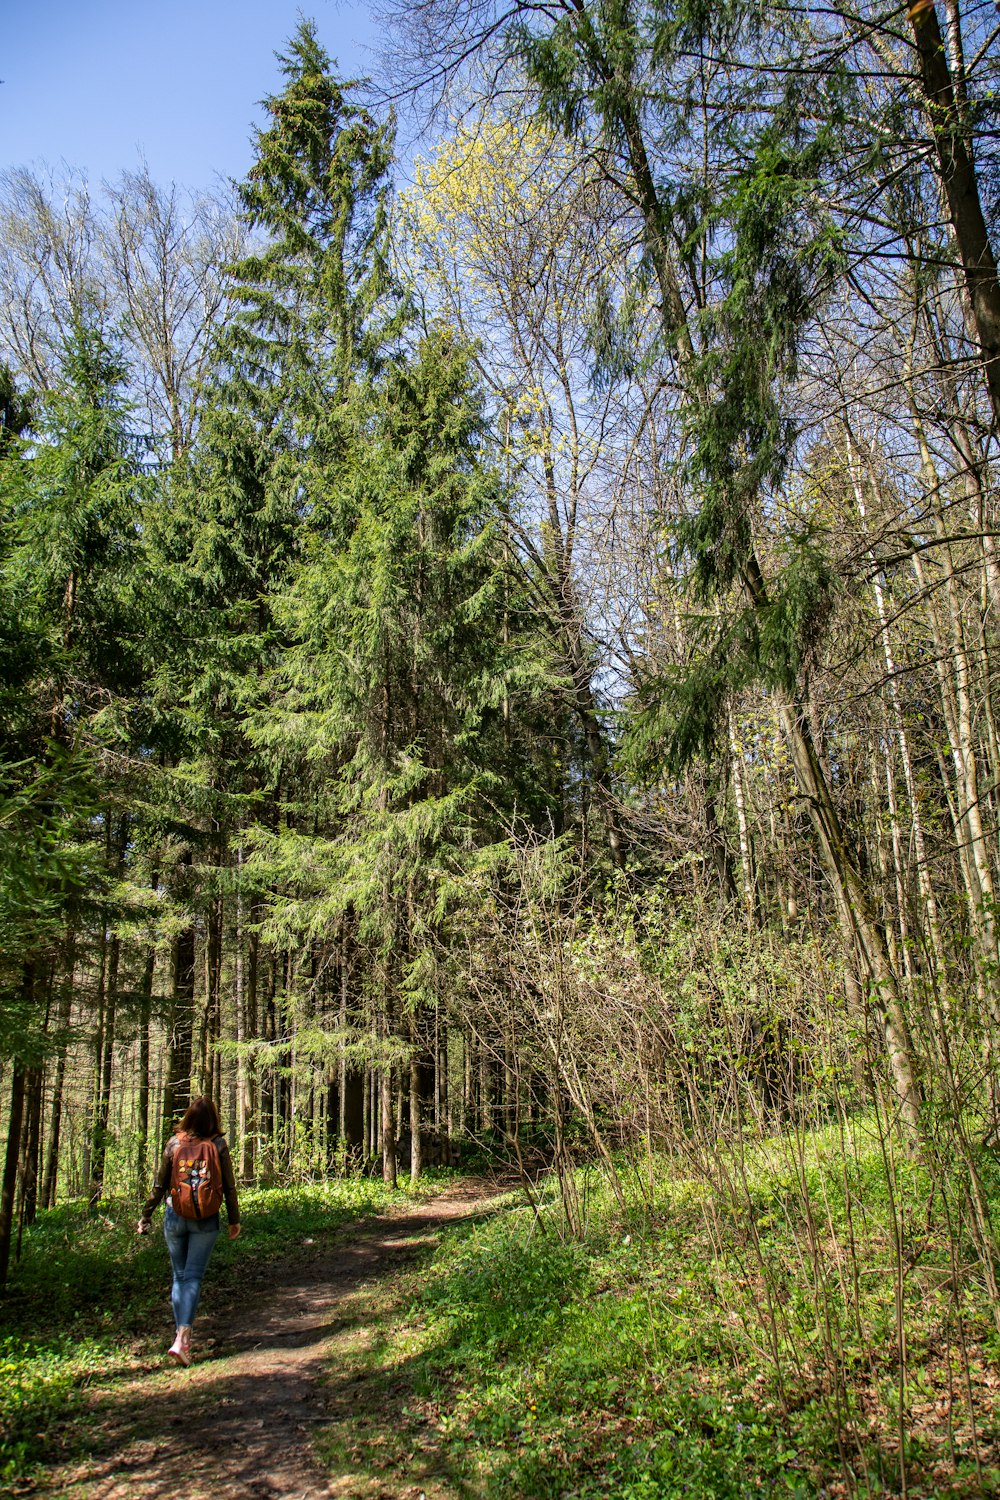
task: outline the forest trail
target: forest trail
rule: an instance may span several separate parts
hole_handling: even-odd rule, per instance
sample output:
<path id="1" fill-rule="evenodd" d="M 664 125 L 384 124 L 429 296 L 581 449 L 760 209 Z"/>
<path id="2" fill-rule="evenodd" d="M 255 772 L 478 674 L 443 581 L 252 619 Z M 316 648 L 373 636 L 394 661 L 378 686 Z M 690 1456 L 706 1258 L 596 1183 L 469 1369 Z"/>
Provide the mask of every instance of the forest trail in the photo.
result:
<path id="1" fill-rule="evenodd" d="M 246 1303 L 215 1307 L 206 1281 L 207 1308 L 196 1328 L 195 1362 L 188 1371 L 148 1363 L 128 1387 L 93 1393 L 93 1452 L 83 1461 L 50 1473 L 35 1494 L 79 1500 L 328 1500 L 454 1500 L 469 1493 L 465 1484 L 447 1473 L 447 1460 L 432 1440 L 401 1456 L 391 1386 L 366 1400 L 363 1355 L 380 1339 L 379 1314 L 388 1311 L 380 1287 L 435 1243 L 441 1226 L 468 1216 L 508 1186 L 467 1179 L 414 1207 L 393 1211 L 338 1231 L 312 1258 L 273 1262 L 251 1271 Z M 313 1436 L 326 1428 L 338 1457 L 332 1470 L 314 1457 Z"/>

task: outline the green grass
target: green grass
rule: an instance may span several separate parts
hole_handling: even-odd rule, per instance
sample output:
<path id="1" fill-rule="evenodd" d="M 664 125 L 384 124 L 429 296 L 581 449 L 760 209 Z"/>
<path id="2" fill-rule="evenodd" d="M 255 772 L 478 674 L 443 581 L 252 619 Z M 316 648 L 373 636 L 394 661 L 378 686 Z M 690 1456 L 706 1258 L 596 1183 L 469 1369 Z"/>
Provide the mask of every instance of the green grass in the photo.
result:
<path id="1" fill-rule="evenodd" d="M 403 1368 L 424 1422 L 437 1428 L 476 1494 L 501 1497 L 739 1500 L 746 1496 L 899 1495 L 902 1463 L 910 1496 L 1000 1494 L 1000 1404 L 995 1321 L 973 1242 L 960 1231 L 955 1245 L 962 1284 L 953 1287 L 945 1199 L 954 1218 L 961 1182 L 932 1183 L 924 1166 L 899 1163 L 895 1182 L 905 1274 L 898 1300 L 891 1202 L 877 1141 L 858 1126 L 846 1161 L 834 1131 L 810 1135 L 797 1171 L 788 1141 L 769 1141 L 749 1152 L 731 1200 L 661 1163 L 643 1196 L 631 1190 L 625 1212 L 593 1171 L 578 1178 L 589 1218 L 583 1239 L 571 1235 L 550 1192 L 540 1222 L 512 1197 L 482 1222 L 450 1232 L 415 1288 L 410 1316 L 381 1362 L 395 1380 Z M 896 1314 L 905 1324 L 907 1360 L 901 1393 Z M 987 1162 L 982 1176 L 995 1194 L 995 1175 Z"/>
<path id="2" fill-rule="evenodd" d="M 169 1267 L 158 1214 L 153 1234 L 141 1237 L 134 1233 L 138 1210 L 130 1204 L 104 1205 L 95 1217 L 81 1204 L 71 1204 L 40 1214 L 36 1224 L 24 1235 L 21 1263 L 12 1268 L 8 1288 L 0 1303 L 0 1491 L 73 1444 L 72 1420 L 88 1387 L 97 1379 L 104 1385 L 127 1375 L 154 1346 L 158 1348 L 169 1325 Z M 242 1236 L 233 1243 L 220 1236 L 206 1286 L 207 1300 L 223 1300 L 248 1279 L 257 1280 L 270 1260 L 312 1252 L 312 1243 L 347 1223 L 385 1207 L 393 1197 L 379 1180 L 365 1178 L 241 1192 Z"/>
<path id="3" fill-rule="evenodd" d="M 465 1236 L 457 1237 L 439 1255 L 418 1307 L 429 1336 L 417 1390 L 450 1406 L 453 1442 L 477 1453 L 488 1493 L 509 1496 L 619 1496 L 626 1500 L 671 1494 L 729 1497 L 780 1491 L 794 1494 L 799 1483 L 786 1442 L 775 1443 L 774 1423 L 743 1396 L 742 1382 L 732 1380 L 714 1317 L 705 1317 L 708 1271 L 704 1261 L 674 1259 L 652 1240 L 593 1233 L 586 1244 L 531 1230 L 529 1216 L 510 1212 Z M 669 1289 L 656 1284 L 669 1276 Z"/>

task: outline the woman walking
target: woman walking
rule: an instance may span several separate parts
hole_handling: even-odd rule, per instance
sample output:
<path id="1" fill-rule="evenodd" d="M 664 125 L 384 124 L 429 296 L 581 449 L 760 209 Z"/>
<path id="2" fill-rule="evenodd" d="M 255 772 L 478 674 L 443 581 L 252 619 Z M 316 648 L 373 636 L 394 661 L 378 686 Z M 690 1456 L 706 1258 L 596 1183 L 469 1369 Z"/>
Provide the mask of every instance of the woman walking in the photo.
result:
<path id="1" fill-rule="evenodd" d="M 164 1151 L 152 1193 L 145 1204 L 137 1226 L 138 1233 L 148 1233 L 153 1212 L 167 1194 L 164 1229 L 173 1273 L 171 1297 L 177 1334 L 168 1352 L 182 1367 L 191 1364 L 191 1335 L 198 1305 L 203 1277 L 220 1231 L 219 1206 L 225 1198 L 229 1239 L 236 1239 L 240 1232 L 239 1208 L 231 1158 L 214 1103 L 203 1096 L 193 1100 Z"/>

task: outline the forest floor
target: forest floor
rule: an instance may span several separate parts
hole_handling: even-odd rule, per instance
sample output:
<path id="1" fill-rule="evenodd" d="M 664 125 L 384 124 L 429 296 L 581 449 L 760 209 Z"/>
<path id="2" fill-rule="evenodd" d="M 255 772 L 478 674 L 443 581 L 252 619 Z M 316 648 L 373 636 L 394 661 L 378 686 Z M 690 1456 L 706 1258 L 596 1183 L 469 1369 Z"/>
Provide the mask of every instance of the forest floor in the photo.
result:
<path id="1" fill-rule="evenodd" d="M 887 1186 L 877 1128 L 859 1114 L 846 1147 L 840 1126 L 770 1140 L 742 1153 L 739 1197 L 687 1174 L 670 1159 L 612 1181 L 594 1164 L 577 1169 L 571 1215 L 554 1176 L 542 1176 L 527 1194 L 508 1181 L 453 1178 L 394 1193 L 367 1177 L 246 1189 L 244 1236 L 215 1250 L 190 1372 L 164 1366 L 170 1334 L 165 1246 L 135 1234 L 132 1204 L 110 1204 L 99 1216 L 72 1202 L 38 1216 L 0 1309 L 0 1494 L 86 1500 L 571 1500 L 942 1500 L 1000 1495 L 1000 1324 L 973 1240 L 922 1161 L 899 1160 Z M 1000 1161 L 980 1159 L 991 1223 L 1000 1223 Z"/>
<path id="2" fill-rule="evenodd" d="M 142 1361 L 128 1381 L 88 1390 L 88 1456 L 35 1477 L 32 1494 L 76 1500 L 236 1500 L 313 1500 L 318 1497 L 365 1500 L 447 1500 L 469 1494 L 464 1481 L 450 1472 L 448 1454 L 424 1419 L 406 1406 L 409 1385 L 380 1382 L 374 1401 L 366 1390 L 370 1354 L 399 1297 L 398 1276 L 435 1248 L 442 1226 L 473 1215 L 488 1199 L 510 1186 L 469 1178 L 416 1205 L 392 1208 L 375 1218 L 306 1240 L 288 1258 L 250 1267 L 235 1296 L 214 1303 L 206 1281 L 206 1308 L 196 1327 L 195 1361 L 188 1371 Z M 329 1468 L 316 1458 L 313 1437 L 322 1428 Z M 164 1348 L 173 1334 L 165 1325 Z"/>

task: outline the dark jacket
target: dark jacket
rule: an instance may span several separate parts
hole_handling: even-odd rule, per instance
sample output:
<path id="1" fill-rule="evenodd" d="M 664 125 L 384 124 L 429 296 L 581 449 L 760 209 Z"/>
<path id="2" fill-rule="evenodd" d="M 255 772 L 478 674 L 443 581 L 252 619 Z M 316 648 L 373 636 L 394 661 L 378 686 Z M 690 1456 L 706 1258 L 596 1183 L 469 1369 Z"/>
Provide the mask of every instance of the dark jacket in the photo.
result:
<path id="1" fill-rule="evenodd" d="M 240 1216 L 233 1164 L 225 1136 L 220 1135 L 213 1140 L 219 1156 L 228 1222 L 232 1225 L 239 1224 Z M 176 1134 L 168 1142 L 162 1157 L 152 1191 L 143 1208 L 141 1216 L 143 1220 L 150 1220 L 156 1208 L 170 1189 L 174 1154 L 180 1139 Z"/>

